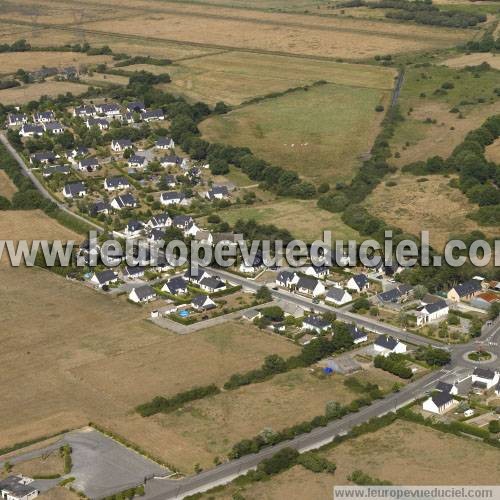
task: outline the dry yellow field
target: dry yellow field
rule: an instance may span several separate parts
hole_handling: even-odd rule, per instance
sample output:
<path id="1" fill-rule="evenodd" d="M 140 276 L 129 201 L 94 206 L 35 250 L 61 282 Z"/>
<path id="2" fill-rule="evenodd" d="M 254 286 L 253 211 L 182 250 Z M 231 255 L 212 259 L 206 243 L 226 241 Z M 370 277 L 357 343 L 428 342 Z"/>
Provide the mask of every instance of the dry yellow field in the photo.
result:
<path id="1" fill-rule="evenodd" d="M 6 173 L 2 170 L 0 170 L 0 196 L 4 196 L 8 199 L 12 199 L 12 197 L 17 191 L 16 187 Z"/>
<path id="2" fill-rule="evenodd" d="M 34 53 L 30 52 L 12 53 L 4 53 L 0 54 L 0 74 L 10 74 L 15 72 L 19 69 L 23 69 L 27 71 L 34 71 L 46 67 L 85 66 L 94 65 L 102 63 L 108 63 L 112 61 L 111 56 L 88 56 L 85 54 L 69 52 L 63 52 L 42 51 Z"/>
<path id="3" fill-rule="evenodd" d="M 13 466 L 12 470 L 9 474 L 4 470 L 0 471 L 0 479 L 11 474 L 22 474 L 30 477 L 48 475 L 64 474 L 64 465 L 63 460 L 59 453 L 59 449 L 38 458 L 34 458 L 20 463 Z"/>
<path id="4" fill-rule="evenodd" d="M 289 500 L 320 500 L 331 498 L 333 486 L 351 484 L 347 478 L 355 470 L 361 470 L 373 477 L 390 481 L 394 484 L 413 485 L 441 485 L 443 481 L 450 485 L 479 485 L 498 484 L 496 479 L 500 473 L 499 450 L 479 442 L 447 434 L 415 424 L 402 421 L 398 421 L 388 427 L 344 443 L 323 453 L 338 466 L 335 474 L 316 474 L 298 466 L 274 477 L 270 481 L 255 483 L 242 488 L 232 485 L 220 492 L 208 494 L 202 498 L 230 499 L 237 491 L 247 500 L 270 500 L 285 498 Z"/>
<path id="5" fill-rule="evenodd" d="M 191 470 L 196 457 L 184 455 L 185 443 L 182 435 L 174 439 L 154 420 L 142 418 L 131 412 L 134 406 L 160 394 L 169 395 L 196 385 L 224 382 L 231 374 L 260 366 L 266 354 L 275 353 L 287 356 L 297 353 L 298 347 L 278 337 L 268 335 L 247 324 L 232 322 L 191 335 L 177 336 L 146 321 L 137 308 L 118 298 L 104 297 L 93 290 L 37 268 L 12 268 L 4 262 L 1 269 L 0 299 L 3 304 L 0 361 L 4 403 L 0 411 L 1 422 L 0 447 L 66 429 L 81 426 L 94 421 L 136 442 L 152 453 L 187 470 Z M 38 212 L 5 212 L 0 214 L 0 234 L 12 239 L 35 238 L 69 238 L 74 236 Z M 21 378 L 18 367 L 21 363 L 24 367 Z"/>
<path id="6" fill-rule="evenodd" d="M 88 87 L 87 85 L 65 81 L 47 81 L 40 83 L 36 83 L 4 90 L 0 90 L 0 101 L 4 104 L 24 104 L 30 101 L 40 99 L 43 95 L 53 97 L 70 92 L 76 95 L 81 94 L 87 91 Z"/>
<path id="7" fill-rule="evenodd" d="M 92 75 L 85 75 L 79 79 L 85 84 L 97 86 L 110 85 L 127 85 L 129 81 L 128 77 L 118 75 L 108 74 L 93 73 Z"/>
<path id="8" fill-rule="evenodd" d="M 452 68 L 463 68 L 467 66 L 475 66 L 479 65 L 484 62 L 488 63 L 491 67 L 496 69 L 500 69 L 500 56 L 496 54 L 490 53 L 475 53 L 463 55 L 445 60 L 443 63 L 444 64 Z"/>
<path id="9" fill-rule="evenodd" d="M 462 234 L 479 229 L 488 235 L 488 230 L 466 217 L 478 207 L 469 202 L 465 195 L 459 190 L 448 185 L 451 178 L 436 175 L 427 177 L 428 182 L 418 182 L 419 177 L 411 175 L 396 175 L 388 179 L 396 182 L 397 186 L 388 186 L 385 182 L 378 185 L 374 191 L 366 198 L 365 206 L 374 213 L 383 215 L 385 221 L 398 227 L 409 233 L 418 235 L 422 229 L 430 232 L 430 242 L 436 249 L 441 249 L 450 236 L 457 233 Z"/>
<path id="10" fill-rule="evenodd" d="M 486 156 L 489 161 L 492 161 L 498 164 L 500 163 L 500 140 L 496 140 L 494 143 L 486 148 Z"/>

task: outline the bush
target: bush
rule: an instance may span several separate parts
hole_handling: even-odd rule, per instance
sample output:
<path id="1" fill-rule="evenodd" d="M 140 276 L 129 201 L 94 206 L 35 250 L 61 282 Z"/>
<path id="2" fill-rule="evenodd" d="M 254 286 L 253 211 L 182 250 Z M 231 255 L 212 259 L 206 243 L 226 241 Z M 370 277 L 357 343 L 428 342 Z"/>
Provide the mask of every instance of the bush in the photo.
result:
<path id="1" fill-rule="evenodd" d="M 374 360 L 374 365 L 376 368 L 380 368 L 404 379 L 408 379 L 412 377 L 413 373 L 412 373 L 411 369 L 406 366 L 406 358 L 400 354 L 396 354 L 392 353 L 385 357 L 381 355 L 376 356 Z"/>
<path id="2" fill-rule="evenodd" d="M 297 463 L 301 465 L 305 468 L 313 472 L 318 473 L 324 472 L 333 473 L 336 469 L 336 465 L 325 458 L 320 456 L 316 453 L 312 452 L 307 452 L 300 455 L 297 460 Z"/>
<path id="3" fill-rule="evenodd" d="M 275 453 L 271 458 L 263 460 L 256 469 L 270 475 L 276 474 L 285 470 L 291 467 L 297 463 L 297 459 L 299 455 L 298 451 L 292 448 L 285 448 Z"/>

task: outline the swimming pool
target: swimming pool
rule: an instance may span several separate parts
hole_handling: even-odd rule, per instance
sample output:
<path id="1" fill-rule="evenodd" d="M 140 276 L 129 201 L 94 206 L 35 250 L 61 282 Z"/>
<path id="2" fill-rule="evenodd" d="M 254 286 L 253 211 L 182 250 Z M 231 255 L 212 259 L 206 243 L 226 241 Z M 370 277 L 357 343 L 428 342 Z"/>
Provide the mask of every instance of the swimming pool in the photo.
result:
<path id="1" fill-rule="evenodd" d="M 179 311 L 179 316 L 184 318 L 189 316 L 190 312 L 190 311 L 186 309 L 182 309 L 184 310 Z"/>

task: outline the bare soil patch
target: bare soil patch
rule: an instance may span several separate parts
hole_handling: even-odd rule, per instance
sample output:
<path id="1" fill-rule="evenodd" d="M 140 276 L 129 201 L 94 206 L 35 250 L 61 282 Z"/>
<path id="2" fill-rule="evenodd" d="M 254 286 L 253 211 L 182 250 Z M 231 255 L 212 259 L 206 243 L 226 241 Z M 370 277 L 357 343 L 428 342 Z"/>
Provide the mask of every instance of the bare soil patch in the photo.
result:
<path id="1" fill-rule="evenodd" d="M 467 66 L 476 66 L 486 62 L 492 67 L 496 69 L 500 69 L 500 56 L 496 54 L 490 53 L 475 53 L 463 55 L 445 60 L 444 64 L 452 68 L 463 68 Z"/>
<path id="2" fill-rule="evenodd" d="M 0 195 L 5 197 L 10 200 L 17 191 L 16 187 L 4 170 L 0 170 Z"/>

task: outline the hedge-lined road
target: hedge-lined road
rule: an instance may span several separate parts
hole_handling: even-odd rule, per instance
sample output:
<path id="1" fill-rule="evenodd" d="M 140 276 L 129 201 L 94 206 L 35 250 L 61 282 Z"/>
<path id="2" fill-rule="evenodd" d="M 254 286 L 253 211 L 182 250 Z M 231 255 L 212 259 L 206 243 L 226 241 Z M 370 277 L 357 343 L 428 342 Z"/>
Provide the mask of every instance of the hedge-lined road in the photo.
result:
<path id="1" fill-rule="evenodd" d="M 88 225 L 93 227 L 99 231 L 104 231 L 104 228 L 92 222 L 78 214 L 70 210 L 67 205 L 56 199 L 52 195 L 43 185 L 28 167 L 21 156 L 20 156 L 16 150 L 10 143 L 4 133 L 0 131 L 0 141 L 19 165 L 24 176 L 28 177 L 38 191 L 47 199 L 56 204 L 58 208 Z"/>

